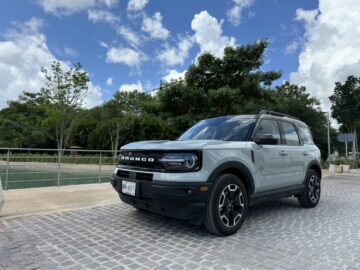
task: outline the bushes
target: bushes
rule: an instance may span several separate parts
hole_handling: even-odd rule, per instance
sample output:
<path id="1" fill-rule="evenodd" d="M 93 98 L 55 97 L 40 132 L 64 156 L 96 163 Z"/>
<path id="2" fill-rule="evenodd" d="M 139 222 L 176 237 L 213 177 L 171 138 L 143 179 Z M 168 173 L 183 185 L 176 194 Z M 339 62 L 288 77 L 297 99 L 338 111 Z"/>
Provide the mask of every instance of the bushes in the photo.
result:
<path id="1" fill-rule="evenodd" d="M 352 160 L 344 158 L 340 158 L 332 162 L 332 164 L 337 165 L 350 165 L 351 170 L 352 169 L 356 169 L 360 168 L 360 160 Z"/>

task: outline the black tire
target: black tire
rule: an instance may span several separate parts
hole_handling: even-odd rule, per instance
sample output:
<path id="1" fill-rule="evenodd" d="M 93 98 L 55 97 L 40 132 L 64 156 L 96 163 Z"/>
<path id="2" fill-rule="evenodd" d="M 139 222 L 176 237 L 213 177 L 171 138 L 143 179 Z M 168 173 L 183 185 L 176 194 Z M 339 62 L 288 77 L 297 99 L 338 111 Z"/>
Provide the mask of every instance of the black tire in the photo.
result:
<path id="1" fill-rule="evenodd" d="M 242 181 L 236 175 L 230 174 L 221 174 L 214 183 L 208 201 L 205 218 L 204 219 L 204 224 L 208 231 L 216 235 L 223 236 L 234 234 L 239 230 L 243 223 L 246 215 L 248 203 L 246 189 Z"/>
<path id="2" fill-rule="evenodd" d="M 134 207 L 135 209 L 141 212 L 145 212 L 147 213 L 149 212 L 145 209 L 139 208 L 135 206 Z"/>
<path id="3" fill-rule="evenodd" d="M 298 199 L 301 206 L 307 208 L 312 208 L 316 206 L 319 202 L 321 194 L 321 179 L 319 175 L 316 171 L 311 169 L 312 170 L 309 170 L 306 176 L 305 183 L 304 181 L 305 187 L 303 193 L 298 196 Z"/>

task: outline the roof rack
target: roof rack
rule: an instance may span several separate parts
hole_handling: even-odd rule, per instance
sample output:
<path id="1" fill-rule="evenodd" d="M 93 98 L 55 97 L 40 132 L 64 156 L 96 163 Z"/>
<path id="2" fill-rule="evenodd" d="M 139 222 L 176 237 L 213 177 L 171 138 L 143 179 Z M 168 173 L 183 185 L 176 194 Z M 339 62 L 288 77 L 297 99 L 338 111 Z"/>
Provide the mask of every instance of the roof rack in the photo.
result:
<path id="1" fill-rule="evenodd" d="M 263 115 L 264 114 L 268 115 L 272 115 L 280 117 L 286 117 L 298 120 L 300 120 L 299 118 L 295 117 L 285 114 L 272 111 L 265 110 L 261 110 L 258 115 L 259 116 Z"/>

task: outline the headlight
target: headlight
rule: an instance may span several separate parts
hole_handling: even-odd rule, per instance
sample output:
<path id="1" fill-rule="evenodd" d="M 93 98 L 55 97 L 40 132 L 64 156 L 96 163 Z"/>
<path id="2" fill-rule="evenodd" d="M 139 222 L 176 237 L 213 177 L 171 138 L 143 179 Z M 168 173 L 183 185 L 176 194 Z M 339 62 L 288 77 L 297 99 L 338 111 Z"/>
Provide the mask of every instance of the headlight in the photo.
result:
<path id="1" fill-rule="evenodd" d="M 118 171 L 118 168 L 115 168 L 113 174 L 115 174 L 116 175 Z"/>
<path id="2" fill-rule="evenodd" d="M 196 154 L 192 153 L 167 153 L 160 159 L 159 160 L 164 166 L 166 170 L 183 171 L 194 171 L 198 169 L 199 169 L 199 158 Z"/>

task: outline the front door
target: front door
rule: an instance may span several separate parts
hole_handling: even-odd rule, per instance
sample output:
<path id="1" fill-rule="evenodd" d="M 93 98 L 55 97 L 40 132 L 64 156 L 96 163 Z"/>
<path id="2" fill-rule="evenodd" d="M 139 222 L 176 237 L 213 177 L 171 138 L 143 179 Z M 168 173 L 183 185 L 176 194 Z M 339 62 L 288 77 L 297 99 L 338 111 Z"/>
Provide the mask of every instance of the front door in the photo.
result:
<path id="1" fill-rule="evenodd" d="M 273 119 L 261 119 L 254 132 L 253 141 L 257 141 L 257 139 L 264 135 L 268 136 L 271 135 L 272 137 L 277 139 L 277 144 L 273 145 L 263 145 L 252 142 L 251 148 L 254 154 L 254 163 L 256 167 L 256 177 L 258 181 L 256 181 L 256 192 L 261 192 L 275 189 L 287 186 L 288 178 L 290 177 L 289 168 L 288 152 L 285 145 L 283 145 L 278 121 Z"/>

